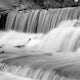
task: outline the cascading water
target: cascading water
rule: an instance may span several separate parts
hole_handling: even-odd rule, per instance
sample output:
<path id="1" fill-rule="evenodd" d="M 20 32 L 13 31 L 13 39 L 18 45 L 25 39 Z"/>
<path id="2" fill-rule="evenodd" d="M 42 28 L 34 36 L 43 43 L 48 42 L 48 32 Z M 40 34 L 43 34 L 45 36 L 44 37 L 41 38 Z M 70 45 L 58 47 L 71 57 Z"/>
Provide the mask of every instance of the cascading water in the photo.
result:
<path id="1" fill-rule="evenodd" d="M 2 67 L 0 68 L 4 70 L 2 71 L 10 72 L 17 75 L 25 77 L 29 77 L 34 79 L 45 80 L 63 80 L 69 80 L 68 77 L 73 77 L 75 75 L 79 75 L 74 77 L 77 77 L 78 79 L 80 72 L 78 72 L 79 68 L 80 61 L 79 52 L 80 52 L 78 48 L 80 46 L 78 45 L 79 39 L 79 28 L 77 28 L 74 26 L 77 20 L 69 20 L 67 21 L 63 21 L 63 23 L 55 27 L 57 27 L 58 28 L 53 29 L 46 34 L 45 34 L 43 38 L 39 38 L 37 39 L 31 38 L 34 40 L 30 40 L 33 42 L 30 42 L 27 44 L 25 49 L 21 49 L 20 47 L 20 50 L 16 48 L 10 47 L 12 46 L 7 44 L 9 46 L 5 46 L 4 52 L 6 50 L 7 50 L 7 54 L 6 58 L 4 57 L 6 54 L 6 53 L 2 56 L 3 55 L 0 55 L 5 58 L 0 61 L 8 64 L 9 66 Z M 28 26 L 27 24 L 22 24 L 24 25 L 23 27 L 27 26 L 26 27 L 27 30 L 24 31 L 28 31 L 35 32 L 34 27 L 36 27 L 37 26 L 31 27 L 29 26 L 33 24 L 36 25 L 38 25 L 38 28 L 37 28 L 39 32 L 42 32 L 46 31 L 46 33 L 48 29 L 43 26 L 40 27 L 40 24 L 43 25 L 43 22 L 45 21 L 45 23 L 44 25 L 46 25 L 46 22 L 48 21 L 44 19 L 49 17 L 43 14 L 45 13 L 47 14 L 48 11 L 43 10 L 43 13 L 41 14 L 42 10 L 40 13 L 40 15 L 36 13 L 36 11 L 32 10 L 34 11 L 31 14 L 30 12 L 32 11 L 28 11 L 27 18 L 26 16 L 25 20 L 28 20 L 24 22 L 28 22 Z M 70 10 L 66 11 L 68 9 L 62 9 L 64 10 L 59 9 L 58 12 L 58 14 L 57 11 L 58 10 L 54 10 L 53 14 L 49 14 L 49 16 L 53 16 L 53 18 L 51 19 L 50 26 L 48 23 L 47 25 L 49 25 L 49 31 L 53 26 L 53 28 L 59 23 L 63 20 L 67 20 L 69 16 Z M 12 17 L 13 12 L 12 14 L 11 12 L 11 16 L 8 18 L 12 18 L 11 21 L 11 23 L 7 21 L 6 26 L 7 29 L 11 29 L 12 27 L 18 30 L 21 23 L 20 24 L 21 15 L 23 15 L 21 12 L 20 15 L 18 15 L 17 11 Z M 37 48 L 38 51 L 39 49 L 45 51 L 49 51 L 47 52 L 41 52 L 37 51 L 29 52 L 26 51 L 26 47 L 27 49 L 29 48 L 33 49 L 33 50 Z M 32 21 L 36 20 L 33 16 L 39 17 L 39 22 L 41 22 L 41 23 L 36 23 L 36 24 Z M 17 21 L 16 23 L 17 19 L 15 20 L 15 17 L 20 19 L 18 19 L 19 23 L 19 24 L 18 28 L 16 25 L 18 24 Z M 21 45 L 20 44 L 14 41 L 15 39 L 9 44 L 11 44 L 14 40 L 13 46 L 15 42 L 16 46 L 17 44 Z M 19 37 L 17 35 L 13 35 L 18 37 L 16 38 L 18 39 L 19 38 L 21 39 L 23 37 Z M 74 53 L 67 53 L 68 52 L 76 51 L 76 50 L 78 51 Z M 71 17 L 70 15 L 70 18 L 76 17 L 77 19 L 78 14 L 74 17 L 74 16 Z M 9 50 L 10 48 L 12 52 L 9 52 Z M 35 44 L 31 45 L 31 44 L 35 42 Z M 57 51 L 63 51 L 61 52 L 55 52 Z M 14 66 L 19 66 L 20 64 L 20 67 L 16 67 Z M 59 17 L 59 12 L 60 14 L 61 17 Z M 40 16 L 43 17 L 43 18 L 40 18 Z M 54 17 L 55 15 L 56 15 L 56 17 Z M 15 26 L 14 24 L 12 23 L 15 23 Z M 21 42 L 24 43 L 24 41 Z M 65 53 L 61 53 L 64 52 L 66 52 Z M 34 13 L 35 11 L 35 15 L 34 14 Z M 45 29 L 47 30 L 42 30 Z M 66 13 L 67 11 L 67 15 Z M 17 17 L 16 16 L 17 13 Z M 9 28 L 8 26 L 9 24 Z M 37 53 L 37 57 L 36 55 Z M 73 80 L 72 78 L 71 80 Z M 73 12 L 74 14 L 74 11 Z M 31 22 L 33 23 L 30 23 Z M 30 30 L 31 29 L 33 30 Z M 39 30 L 40 28 L 40 31 Z M 13 54 L 15 55 L 12 55 Z"/>
<path id="2" fill-rule="evenodd" d="M 70 40 L 67 48 L 68 51 L 76 51 L 76 48 L 77 50 L 79 46 L 80 48 L 80 43 L 79 45 L 80 39 L 80 28 L 79 27 L 77 28 L 76 29 L 73 34 L 73 35 Z"/>
<path id="3" fill-rule="evenodd" d="M 68 44 L 65 43 L 69 43 L 72 35 L 73 36 L 73 33 L 75 32 L 75 30 L 78 29 L 74 27 L 74 26 L 77 20 L 72 20 L 72 22 L 69 19 L 68 21 L 63 21 L 62 23 L 60 23 L 60 26 L 58 25 L 58 27 L 54 29 L 54 28 L 45 35 L 44 38 L 42 39 L 42 42 L 41 42 L 39 48 L 44 50 L 49 50 L 50 51 L 56 52 L 56 51 L 65 51 L 66 50 L 67 51 L 67 49 L 66 48 L 68 47 Z M 74 23 L 72 24 L 72 23 Z M 45 45 L 47 45 L 45 46 Z M 74 51 L 72 50 L 72 51 Z M 62 26 L 61 26 L 62 25 Z M 62 47 L 63 47 L 63 48 Z M 69 50 L 68 50 L 69 51 Z"/>

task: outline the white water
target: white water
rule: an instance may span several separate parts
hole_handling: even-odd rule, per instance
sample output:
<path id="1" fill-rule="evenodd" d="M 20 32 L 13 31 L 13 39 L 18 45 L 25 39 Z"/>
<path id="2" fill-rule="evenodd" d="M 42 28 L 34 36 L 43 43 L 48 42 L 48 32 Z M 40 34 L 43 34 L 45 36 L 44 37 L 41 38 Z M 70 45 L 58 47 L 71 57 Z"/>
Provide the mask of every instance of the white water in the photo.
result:
<path id="1" fill-rule="evenodd" d="M 72 20 L 65 20 L 60 23 L 57 27 L 60 28 L 66 28 L 70 27 L 75 26 L 75 25 L 78 20 L 76 19 Z"/>
<path id="2" fill-rule="evenodd" d="M 46 64 L 42 65 L 44 67 L 44 66 L 50 68 L 50 67 L 53 68 L 53 65 L 55 69 L 56 67 L 58 68 L 63 66 L 64 67 L 64 66 L 67 66 L 67 65 L 72 64 L 73 66 L 65 67 L 65 68 L 63 68 L 63 70 L 62 70 L 63 72 L 67 72 L 67 75 L 68 73 L 71 73 L 71 75 L 73 75 L 72 72 L 74 73 L 74 75 L 76 75 L 75 72 L 78 74 L 78 71 L 80 71 L 79 69 L 80 63 L 79 61 L 80 61 L 80 55 L 79 56 L 80 48 L 79 48 L 79 45 L 78 45 L 80 41 L 79 38 L 80 39 L 80 28 L 78 27 L 78 28 L 74 28 L 72 23 L 71 24 L 70 23 L 69 24 L 65 24 L 65 25 L 67 25 L 67 26 L 64 26 L 64 23 L 63 26 L 60 25 L 60 26 L 58 26 L 58 28 L 53 29 L 49 32 L 44 37 L 42 37 L 42 34 L 35 35 L 34 36 L 32 35 L 32 36 L 29 36 L 29 38 L 31 38 L 31 40 L 26 44 L 26 47 L 28 50 L 29 48 L 37 48 L 37 49 L 43 49 L 43 50 L 47 50 L 47 51 L 54 51 L 55 53 L 56 51 L 64 51 L 65 52 L 66 51 L 66 53 L 62 53 L 62 54 L 57 55 L 57 52 L 55 56 L 53 55 L 53 57 L 52 57 L 52 63 L 51 63 L 51 57 L 47 59 L 48 62 Z M 17 80 L 25 80 L 25 79 L 23 79 L 21 78 L 19 79 L 19 77 L 15 77 L 13 76 L 13 79 L 12 79 L 12 77 L 8 77 L 6 74 L 7 78 L 6 77 L 4 78 L 3 76 L 2 77 L 3 80 L 10 79 L 11 80 L 11 79 L 14 80 L 14 79 L 16 80 L 17 79 Z M 13 41 L 14 42 L 13 45 L 14 45 L 14 43 L 15 43 L 16 45 L 20 44 L 20 42 L 17 44 L 15 37 L 16 35 L 13 34 L 14 35 L 14 38 L 13 39 L 11 38 Z M 22 37 L 25 37 L 23 35 L 20 35 L 20 33 L 18 33 L 19 36 L 21 36 L 21 37 L 19 37 L 19 38 L 17 37 L 17 39 L 19 39 L 20 40 Z M 10 43 L 9 47 L 6 47 L 6 50 L 9 50 L 9 49 L 11 50 L 10 48 L 12 47 L 10 47 L 11 46 L 11 43 Z M 75 53 L 67 53 L 68 52 L 76 51 L 77 50 L 76 54 Z M 18 52 L 17 49 L 15 49 L 15 52 Z M 8 39 L 3 39 L 6 40 L 7 43 Z M 13 36 L 10 34 L 11 37 Z M 9 76 L 12 75 L 10 74 Z M 68 26 L 70 24 L 70 26 Z M 8 35 L 9 38 L 9 35 Z M 80 75 L 80 72 L 79 72 Z M 27 40 L 25 39 L 25 40 Z M 22 42 L 24 42 L 22 41 Z M 12 49 L 14 49 L 12 48 Z M 67 54 L 65 55 L 65 54 Z M 69 72 L 69 71 L 71 71 Z M 24 39 L 24 38 L 23 38 Z M 15 42 L 14 42 L 15 41 Z M 9 43 L 8 43 L 9 44 Z M 38 47 L 38 48 L 37 48 Z M 21 49 L 20 49 L 21 50 Z M 21 52 L 22 53 L 22 52 Z M 78 53 L 78 54 L 77 53 Z M 77 71 L 77 72 L 76 71 Z M 5 79 L 6 78 L 6 79 Z M 27 79 L 26 80 L 27 80 Z M 73 80 L 73 79 L 72 80 Z"/>
<path id="3" fill-rule="evenodd" d="M 80 27 L 75 27 L 75 25 L 77 21 L 78 20 L 67 20 L 69 21 L 64 21 L 60 23 L 57 27 L 58 28 L 53 29 L 46 34 L 43 39 L 41 43 L 40 44 L 39 49 L 43 49 L 44 50 L 56 52 L 57 51 L 64 51 L 65 52 L 66 51 L 71 52 L 69 51 L 74 51 L 80 46 L 78 45 L 80 41 L 79 37 L 80 33 L 79 28 L 80 30 Z"/>
<path id="4" fill-rule="evenodd" d="M 28 35 L 26 33 L 26 37 L 24 33 L 19 33 L 15 31 L 10 31 L 8 32 L 4 32 L 5 34 L 4 35 L 0 40 L 0 45 L 5 44 L 3 45 L 9 44 L 13 45 L 17 44 L 15 45 L 20 44 L 20 40 L 22 43 L 23 39 L 25 43 L 25 37 L 27 41 L 27 39 Z"/>
<path id="5" fill-rule="evenodd" d="M 74 33 L 73 34 L 73 35 L 70 40 L 69 43 L 68 47 L 67 48 L 68 51 L 74 51 L 79 48 L 77 47 L 80 47 L 80 27 L 77 27 Z"/>
<path id="6" fill-rule="evenodd" d="M 57 28 L 52 30 L 47 34 L 45 35 L 43 40 L 40 44 L 40 47 L 39 48 L 44 50 L 55 51 L 53 52 L 58 51 L 62 51 L 66 50 L 66 46 L 67 48 L 68 46 L 67 42 L 68 44 L 70 40 L 70 38 L 72 35 L 75 29 L 74 27 L 68 27 L 67 29 L 67 26 L 64 30 L 64 28 Z"/>
<path id="7" fill-rule="evenodd" d="M 75 28 L 77 27 L 74 27 L 75 24 L 77 20 L 66 20 L 68 21 L 64 21 L 60 23 L 57 27 L 58 28 L 53 29 L 46 34 L 45 35 L 40 33 L 35 34 L 25 33 L 13 31 L 3 32 L 5 33 L 4 35 L 0 40 L 0 45 L 4 44 L 6 47 L 22 45 L 25 45 L 27 49 L 38 49 L 50 51 L 56 52 L 57 51 L 69 51 L 67 52 L 71 51 L 75 51 L 79 45 L 78 44 L 79 40 L 79 36 L 80 30 L 79 32 L 79 27 Z"/>
<path id="8" fill-rule="evenodd" d="M 17 46 L 17 45 L 26 45 L 28 43 L 28 40 L 30 42 L 31 40 L 36 40 L 37 41 L 36 39 L 38 39 L 39 40 L 43 36 L 43 34 L 30 34 L 30 33 L 22 33 L 23 32 L 9 31 L 9 32 L 4 32 L 4 34 L 3 37 L 0 39 L 0 45 L 9 45 L 9 46 L 11 45 L 11 46 Z M 31 43 L 32 43 L 32 42 Z M 37 42 L 38 43 L 38 42 Z M 32 44 L 31 45 L 32 45 Z M 33 45 L 34 45 L 34 44 Z"/>
<path id="9" fill-rule="evenodd" d="M 18 76 L 15 75 L 7 72 L 0 72 L 0 80 L 36 80 L 34 79 L 26 78 Z"/>

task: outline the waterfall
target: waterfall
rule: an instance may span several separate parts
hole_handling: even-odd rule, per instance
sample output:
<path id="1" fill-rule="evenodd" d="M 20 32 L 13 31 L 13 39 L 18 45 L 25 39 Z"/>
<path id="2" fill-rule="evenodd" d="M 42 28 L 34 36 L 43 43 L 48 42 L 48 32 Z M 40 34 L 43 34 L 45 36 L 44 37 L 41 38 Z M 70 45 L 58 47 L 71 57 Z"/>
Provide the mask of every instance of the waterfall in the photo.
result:
<path id="1" fill-rule="evenodd" d="M 59 53 L 52 54 L 51 56 L 45 55 L 47 54 L 43 55 L 34 55 L 34 52 L 33 55 L 30 55 L 26 56 L 28 55 L 24 56 L 15 58 L 10 59 L 12 58 L 4 59 L 0 65 L 0 71 L 13 73 L 14 74 L 18 76 L 27 77 L 35 79 L 40 79 L 38 80 L 42 79 L 43 80 L 45 78 L 46 80 L 51 79 L 51 80 L 56 79 L 60 79 L 62 80 L 64 76 L 64 79 L 74 78 L 78 79 L 79 78 L 80 70 L 79 72 L 80 62 L 80 54 L 75 52 L 76 53 L 71 52 L 69 53 L 65 53 L 67 54 L 60 52 L 62 53 L 57 52 Z"/>
<path id="2" fill-rule="evenodd" d="M 60 25 L 58 25 L 58 27 L 54 29 L 54 28 L 48 32 L 47 34 L 45 34 L 44 38 L 42 39 L 42 42 L 41 42 L 39 48 L 44 50 L 49 50 L 50 51 L 56 52 L 56 51 L 67 51 L 67 49 L 66 49 L 68 47 L 68 44 L 69 44 L 72 35 L 73 36 L 73 34 L 75 30 L 78 29 L 74 27 L 75 22 L 76 23 L 76 20 L 72 20 L 71 22 L 69 19 L 68 21 L 63 21 L 62 23 L 60 23 Z M 72 49 L 71 51 L 73 51 Z M 45 46 L 45 45 L 47 45 Z M 73 43 L 73 42 L 72 43 Z M 69 49 L 70 49 L 70 48 Z M 70 50 L 69 50 L 70 51 Z"/>
<path id="3" fill-rule="evenodd" d="M 80 7 L 72 7 L 74 8 L 68 7 L 70 8 L 65 8 L 61 9 L 63 8 L 56 9 L 42 10 L 44 9 L 40 10 L 30 10 L 22 11 L 14 10 L 8 13 L 8 15 L 6 21 L 5 30 L 13 29 L 19 31 L 23 31 L 32 33 L 32 32 L 36 33 L 35 32 L 39 33 L 43 32 L 41 33 L 46 33 L 53 28 L 56 28 L 60 22 L 65 21 L 63 20 L 68 20 L 79 19 L 79 15 Z"/>
<path id="4" fill-rule="evenodd" d="M 15 75 L 7 72 L 0 72 L 1 76 L 0 74 L 0 79 L 3 80 L 36 80 L 34 79 L 26 78 L 18 76 Z"/>
<path id="5" fill-rule="evenodd" d="M 78 28 L 80 27 L 76 28 L 75 32 L 74 32 L 72 37 L 71 38 L 69 42 L 69 44 L 67 48 L 69 48 L 66 50 L 71 51 L 75 51 L 79 46 L 80 48 L 80 43 L 79 45 L 80 39 L 80 28 Z"/>
<path id="6" fill-rule="evenodd" d="M 13 11 L 9 13 L 8 14 L 5 25 L 5 29 L 6 31 L 14 28 L 14 24 L 17 12 L 18 11 Z"/>
<path id="7" fill-rule="evenodd" d="M 60 9 L 62 8 L 57 9 L 41 10 L 35 10 L 23 11 L 19 11 L 15 10 L 9 13 L 8 14 L 6 22 L 5 30 L 10 30 L 14 29 L 15 31 L 19 31 L 19 33 L 11 33 L 13 34 L 9 33 L 5 38 L 3 35 L 3 39 L 0 42 L 0 44 L 4 42 L 4 44 L 6 39 L 6 47 L 5 45 L 3 49 L 2 47 L 2 51 L 4 51 L 4 55 L 2 54 L 0 54 L 0 55 L 2 58 L 0 59 L 1 63 L 6 64 L 0 66 L 0 70 L 4 72 L 9 72 L 19 76 L 42 80 L 63 80 L 75 80 L 75 78 L 79 80 L 80 79 L 79 74 L 80 76 L 80 69 L 79 71 L 80 63 L 80 56 L 79 51 L 80 53 L 79 44 L 79 38 L 80 30 L 79 25 L 77 28 L 76 26 L 77 18 L 78 20 L 80 16 L 79 15 L 80 8 L 79 7 L 77 7 L 72 8 L 66 8 Z M 19 46 L 23 44 L 25 44 L 26 40 L 27 39 L 26 47 L 24 47 L 20 48 Z M 23 34 L 21 33 L 22 31 L 26 32 L 28 32 Z M 36 34 L 31 35 L 31 33 L 35 33 L 38 35 L 34 35 Z M 46 34 L 37 34 L 37 33 L 41 33 L 41 32 Z M 14 38 L 13 39 L 13 40 L 10 39 Z M 14 45 L 16 47 L 13 47 Z M 26 38 L 25 36 L 26 33 Z M 12 44 L 13 46 L 11 46 Z M 0 50 L 1 52 L 1 48 Z M 29 48 L 29 52 L 28 50 Z M 76 20 L 73 20 L 74 19 Z M 27 34 L 28 33 L 30 34 Z M 23 39 L 25 40 L 22 40 Z M 15 43 L 12 43 L 13 42 Z M 31 50 L 33 51 L 30 51 Z"/>

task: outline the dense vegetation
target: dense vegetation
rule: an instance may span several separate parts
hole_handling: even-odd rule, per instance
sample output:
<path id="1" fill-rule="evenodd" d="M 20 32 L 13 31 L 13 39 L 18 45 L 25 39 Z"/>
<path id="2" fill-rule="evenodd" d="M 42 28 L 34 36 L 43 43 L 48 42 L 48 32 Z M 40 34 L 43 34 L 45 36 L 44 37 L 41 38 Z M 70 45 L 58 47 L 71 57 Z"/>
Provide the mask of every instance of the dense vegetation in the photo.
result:
<path id="1" fill-rule="evenodd" d="M 18 8 L 25 9 L 30 9 L 34 8 L 35 9 L 39 9 L 37 8 L 43 9 L 56 8 L 60 8 L 69 7 L 73 7 L 80 6 L 80 0 L 77 1 L 79 2 L 75 2 L 75 0 L 0 0 L 0 10 L 7 9 L 9 9 L 10 7 L 10 9 L 18 7 Z"/>
<path id="2" fill-rule="evenodd" d="M 34 6 L 35 5 L 35 6 L 37 6 L 38 8 L 45 8 L 45 9 L 48 9 L 48 8 L 64 8 L 64 7 L 76 7 L 76 6 L 80 6 L 80 0 L 78 0 L 78 2 L 75 2 L 75 0 L 25 0 L 26 2 L 30 3 L 31 6 Z M 34 5 L 32 5 L 34 3 Z M 23 2 L 23 1 L 22 2 Z M 31 4 L 32 3 L 32 4 Z M 33 8 L 34 8 L 34 7 Z"/>

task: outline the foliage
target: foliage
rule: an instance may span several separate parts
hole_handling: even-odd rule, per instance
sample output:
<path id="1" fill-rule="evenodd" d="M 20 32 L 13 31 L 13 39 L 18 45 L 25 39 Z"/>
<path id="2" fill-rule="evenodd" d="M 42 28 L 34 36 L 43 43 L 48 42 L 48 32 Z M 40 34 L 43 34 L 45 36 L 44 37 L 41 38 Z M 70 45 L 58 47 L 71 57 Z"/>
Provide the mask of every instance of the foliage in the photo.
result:
<path id="1" fill-rule="evenodd" d="M 0 6 L 0 8 L 5 8 L 4 5 L 5 7 L 4 3 L 6 3 L 6 7 L 7 5 L 14 8 L 18 7 L 22 9 L 23 8 L 24 9 L 28 9 L 26 8 L 31 9 L 35 9 L 42 8 L 40 9 L 45 8 L 46 9 L 53 8 L 57 8 L 70 7 L 80 6 L 80 1 L 76 2 L 73 0 L 0 0 L 0 4 L 3 4 L 3 6 Z M 4 1 L 3 3 L 1 2 Z"/>

